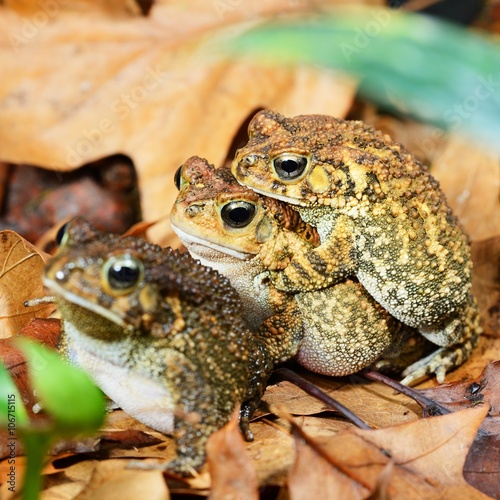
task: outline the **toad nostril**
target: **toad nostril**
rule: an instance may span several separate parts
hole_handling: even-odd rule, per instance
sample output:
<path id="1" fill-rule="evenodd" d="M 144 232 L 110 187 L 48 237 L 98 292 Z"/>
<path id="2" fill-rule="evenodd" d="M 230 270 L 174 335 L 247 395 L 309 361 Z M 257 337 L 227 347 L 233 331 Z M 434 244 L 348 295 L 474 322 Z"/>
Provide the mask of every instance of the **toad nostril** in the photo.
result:
<path id="1" fill-rule="evenodd" d="M 203 210 L 204 205 L 202 204 L 193 204 L 186 208 L 185 212 L 187 216 L 192 217 L 196 216 L 199 213 Z"/>

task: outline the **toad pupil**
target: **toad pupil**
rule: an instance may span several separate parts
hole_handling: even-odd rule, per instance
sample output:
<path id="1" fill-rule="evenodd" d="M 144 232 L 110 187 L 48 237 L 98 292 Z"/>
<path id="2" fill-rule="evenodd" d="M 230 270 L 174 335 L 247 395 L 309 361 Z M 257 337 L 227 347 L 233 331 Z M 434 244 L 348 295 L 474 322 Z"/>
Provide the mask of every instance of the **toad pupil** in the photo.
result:
<path id="1" fill-rule="evenodd" d="M 115 288 L 126 288 L 138 282 L 140 277 L 141 272 L 139 266 L 134 261 L 129 258 L 122 259 L 124 260 L 111 262 L 108 269 L 108 277 L 111 285 Z"/>
<path id="2" fill-rule="evenodd" d="M 276 172 L 281 179 L 294 179 L 298 177 L 302 174 L 304 170 L 307 165 L 307 159 L 303 157 L 295 157 L 291 158 L 289 155 L 282 157 L 274 159 L 274 167 Z"/>
<path id="3" fill-rule="evenodd" d="M 242 201 L 234 201 L 236 202 L 231 202 L 223 206 L 221 212 L 221 216 L 225 223 L 234 228 L 245 227 L 253 220 L 255 213 L 255 206 L 250 203 Z"/>

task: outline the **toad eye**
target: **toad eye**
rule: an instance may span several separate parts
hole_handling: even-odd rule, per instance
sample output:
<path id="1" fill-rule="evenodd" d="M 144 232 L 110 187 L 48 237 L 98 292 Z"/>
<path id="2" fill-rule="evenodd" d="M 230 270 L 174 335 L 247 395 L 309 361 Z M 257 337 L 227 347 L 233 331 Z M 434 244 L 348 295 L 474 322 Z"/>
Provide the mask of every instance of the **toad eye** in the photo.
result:
<path id="1" fill-rule="evenodd" d="M 255 205 L 249 202 L 243 201 L 231 201 L 222 207 L 221 212 L 221 216 L 224 222 L 229 226 L 233 228 L 237 228 L 246 227 L 254 218 L 256 211 Z"/>
<path id="2" fill-rule="evenodd" d="M 103 277 L 105 288 L 109 291 L 116 294 L 125 294 L 133 290 L 136 285 L 140 282 L 144 275 L 144 268 L 142 262 L 134 257 L 126 254 L 112 257 L 108 259 L 103 268 Z"/>
<path id="3" fill-rule="evenodd" d="M 182 177 L 182 164 L 176 171 L 174 177 L 174 183 L 177 189 L 180 191 L 181 187 Z"/>
<path id="4" fill-rule="evenodd" d="M 61 226 L 57 232 L 56 237 L 55 239 L 58 246 L 59 247 L 63 246 L 67 239 L 68 227 L 69 229 L 70 222 L 68 222 Z"/>
<path id="5" fill-rule="evenodd" d="M 283 180 L 294 180 L 301 176 L 308 164 L 308 158 L 303 156 L 288 154 L 284 154 L 274 159 L 273 162 L 274 169 L 279 178 Z"/>

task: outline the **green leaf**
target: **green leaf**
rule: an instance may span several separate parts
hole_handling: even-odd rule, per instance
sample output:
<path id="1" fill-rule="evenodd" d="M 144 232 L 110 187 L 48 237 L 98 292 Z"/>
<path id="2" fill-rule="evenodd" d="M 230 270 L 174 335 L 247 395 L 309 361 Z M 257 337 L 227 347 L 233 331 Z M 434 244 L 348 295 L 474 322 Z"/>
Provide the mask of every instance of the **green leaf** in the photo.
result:
<path id="1" fill-rule="evenodd" d="M 384 10 L 361 9 L 355 12 L 340 11 L 337 15 L 311 19 L 270 24 L 247 32 L 233 44 L 231 50 L 238 55 L 249 53 L 276 63 L 312 63 L 340 69 L 360 78 L 360 93 L 389 109 L 412 116 L 445 128 L 470 134 L 489 147 L 500 152 L 500 44 L 485 35 L 421 15 Z"/>
<path id="2" fill-rule="evenodd" d="M 0 363 L 0 429 L 5 429 L 12 430 L 15 434 L 18 427 L 25 426 L 28 422 L 28 416 L 21 397 L 18 390 L 7 369 Z"/>
<path id="3" fill-rule="evenodd" d="M 103 394 L 94 384 L 88 375 L 79 369 L 69 364 L 56 353 L 37 343 L 23 339 L 18 339 L 20 347 L 27 359 L 31 383 L 36 392 L 44 411 L 48 413 L 54 421 L 58 433 L 62 435 L 72 435 L 80 433 L 92 433 L 102 425 L 105 414 L 105 404 Z"/>

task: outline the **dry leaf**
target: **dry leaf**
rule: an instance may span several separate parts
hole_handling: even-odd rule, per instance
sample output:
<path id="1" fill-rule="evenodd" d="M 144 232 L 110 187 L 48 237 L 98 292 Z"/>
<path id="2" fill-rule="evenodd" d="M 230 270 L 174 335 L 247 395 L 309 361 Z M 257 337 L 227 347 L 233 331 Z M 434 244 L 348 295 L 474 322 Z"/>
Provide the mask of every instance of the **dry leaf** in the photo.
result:
<path id="1" fill-rule="evenodd" d="M 337 487 L 347 488 L 346 480 L 353 481 L 352 490 L 362 498 L 366 498 L 366 494 L 361 495 L 360 487 L 367 488 L 372 492 L 378 489 L 378 498 L 388 496 L 392 499 L 435 498 L 478 499 L 487 497 L 469 485 L 462 477 L 462 468 L 470 445 L 487 411 L 484 407 L 427 419 L 379 430 L 362 430 L 356 429 L 341 432 L 331 439 L 321 441 L 321 445 L 313 441 L 302 433 L 313 448 L 317 448 L 318 452 L 310 456 L 310 462 L 306 467 L 309 472 L 315 467 L 323 467 L 320 460 L 326 460 L 338 469 L 328 481 L 334 481 L 340 471 L 345 476 Z M 318 498 L 327 498 L 325 490 L 318 492 L 318 477 L 313 473 L 302 474 L 302 483 L 299 488 L 316 491 Z M 392 461 L 394 465 L 390 479 L 386 467 Z M 381 492 L 380 488 L 386 488 L 386 492 Z"/>
<path id="2" fill-rule="evenodd" d="M 37 402 L 32 389 L 25 360 L 15 344 L 15 339 L 19 336 L 27 337 L 42 343 L 50 347 L 55 348 L 59 337 L 59 320 L 55 319 L 34 319 L 14 337 L 0 339 L 0 361 L 7 368 L 19 391 L 21 397 L 22 403 L 26 409 L 30 419 L 36 420 L 45 418 L 43 414 L 33 413 L 33 406 Z M 0 459 L 8 456 L 10 451 L 7 446 L 9 442 L 6 431 L 0 430 Z M 16 452 L 19 456 L 23 451 L 23 446 L 21 440 L 16 443 Z"/>
<path id="3" fill-rule="evenodd" d="M 473 270 L 473 292 L 478 302 L 483 327 L 487 334 L 500 337 L 500 238 L 499 236 L 483 241 L 477 241 L 472 244 L 472 257 L 474 265 Z"/>
<path id="4" fill-rule="evenodd" d="M 103 500 L 114 500 L 119 497 L 122 500 L 135 500 L 139 498 L 146 498 L 149 500 L 167 500 L 171 498 L 161 471 L 153 471 L 122 470 L 109 475 L 101 485 L 95 488 L 92 486 L 77 496 L 78 500 L 84 500 L 96 498 Z"/>
<path id="5" fill-rule="evenodd" d="M 2 479 L 0 482 L 0 499 L 5 500 L 19 500 L 19 489 L 17 486 L 21 484 L 21 479 L 25 472 L 25 468 L 26 462 L 25 457 L 16 456 L 15 468 L 16 476 L 16 492 L 9 491 L 10 483 L 3 479 L 8 477 L 7 475 L 10 470 L 11 464 L 9 464 L 7 460 L 0 462 L 0 476 Z M 2 441 L 3 437 L 0 437 L 0 444 Z"/>
<path id="6" fill-rule="evenodd" d="M 45 296 L 41 278 L 46 259 L 34 246 L 12 231 L 1 231 L 0 236 L 0 338 L 5 338 L 10 336 L 26 325 L 35 317 L 47 317 L 56 307 L 52 305 L 44 305 L 26 308 L 23 303 L 29 299 Z"/>
<path id="7" fill-rule="evenodd" d="M 451 136 L 443 150 L 435 159 L 431 167 L 432 173 L 440 183 L 455 214 L 458 218 L 466 231 L 473 240 L 479 240 L 489 238 L 500 234 L 500 160 L 489 153 L 473 145 L 463 137 Z"/>
<path id="8" fill-rule="evenodd" d="M 467 482 L 494 498 L 500 498 L 500 437 L 497 433 L 496 435 L 481 435 L 476 438 L 470 450 L 465 463 L 463 473 Z"/>
<path id="9" fill-rule="evenodd" d="M 254 469 L 240 431 L 238 421 L 238 416 L 236 412 L 229 423 L 210 437 L 207 443 L 207 458 L 212 480 L 212 485 L 209 499 L 213 500 L 224 499 L 229 500 L 233 499 L 250 500 L 259 498 L 257 491 L 258 485 Z"/>
<path id="10" fill-rule="evenodd" d="M 375 427 L 386 427 L 403 423 L 420 418 L 422 412 L 416 403 L 400 394 L 395 394 L 393 390 L 380 384 L 372 384 L 359 375 L 353 375 L 348 377 L 338 378 L 323 376 L 309 372 L 297 366 L 294 370 L 301 376 L 347 407 L 366 422 Z M 296 415 L 313 415 L 332 410 L 323 403 L 313 398 L 302 391 L 289 382 L 281 382 L 268 388 L 263 399 L 269 405 L 278 403 L 284 405 L 289 413 Z M 341 427 L 345 427 L 346 422 L 337 418 L 337 424 Z"/>
<path id="11" fill-rule="evenodd" d="M 317 499 L 331 499 L 340 498 L 357 499 L 366 498 L 367 489 L 339 471 L 339 470 L 301 438 L 301 436 L 295 436 L 295 447 L 296 459 L 293 466 L 290 470 L 288 481 L 288 487 L 291 500 L 308 498 Z"/>
<path id="12" fill-rule="evenodd" d="M 36 242 L 39 248 L 45 249 L 47 233 L 54 226 L 60 227 L 71 218 L 82 214 L 100 230 L 118 233 L 124 232 L 134 223 L 140 219 L 140 203 L 135 170 L 130 160 L 122 155 L 115 155 L 69 172 L 62 173 L 25 165 L 12 165 L 10 171 L 7 196 L 0 212 L 0 226 L 15 231 L 32 242 Z"/>
<path id="13" fill-rule="evenodd" d="M 419 390 L 422 394 L 452 411 L 484 405 L 490 407 L 489 414 L 482 424 L 481 429 L 489 433 L 500 434 L 500 361 L 487 365 L 479 377 L 474 380 L 469 380 L 465 382 L 444 384 L 434 388 Z"/>
<path id="14" fill-rule="evenodd" d="M 277 14 L 312 11 L 316 6 L 316 1 L 294 2 L 278 0 L 247 4 L 208 2 L 197 0 L 187 10 L 182 2 L 156 2 L 148 17 L 112 17 L 89 2 L 83 10 L 75 10 L 76 2 L 58 3 L 55 14 L 39 11 L 28 17 L 23 17 L 6 6 L 0 7 L 0 28 L 6 35 L 0 42 L 0 64 L 6 76 L 0 82 L 0 138 L 3 160 L 65 170 L 111 154 L 124 153 L 133 160 L 138 173 L 144 220 L 156 220 L 168 214 L 177 194 L 173 184 L 173 172 L 189 157 L 197 153 L 218 165 L 224 161 L 237 130 L 255 110 L 265 107 L 275 108 L 289 115 L 318 112 L 344 117 L 353 100 L 356 84 L 330 70 L 313 67 L 265 67 L 241 61 L 227 61 L 222 56 L 224 46 L 231 43 L 231 37 Z M 170 227 L 165 223 L 152 231 L 164 243 L 169 242 Z M 337 5 L 338 1 L 330 0 L 330 5 Z M 47 18 L 37 23 L 38 16 Z"/>
<path id="15" fill-rule="evenodd" d="M 44 476 L 44 490 L 41 495 L 41 500 L 47 500 L 56 498 L 67 499 L 74 499 L 81 493 L 86 491 L 91 488 L 96 476 L 96 471 L 99 467 L 99 462 L 95 460 L 88 460 L 71 465 L 63 470 Z"/>
<path id="16" fill-rule="evenodd" d="M 288 426 L 284 422 L 280 421 L 276 423 L 265 420 L 262 422 L 255 422 L 250 426 L 255 438 L 253 442 L 245 444 L 252 459 L 258 481 L 259 486 L 272 485 L 280 485 L 284 484 L 289 469 L 293 463 L 294 449 L 293 439 L 289 434 Z"/>
<path id="17" fill-rule="evenodd" d="M 50 474 L 45 476 L 45 489 L 41 496 L 42 499 L 67 498 L 82 500 L 97 498 L 101 499 L 112 498 L 134 499 L 138 498 L 165 499 L 170 498 L 162 473 L 157 471 L 126 470 L 127 461 L 115 459 L 102 461 L 88 460 L 72 465 L 57 473 Z"/>

